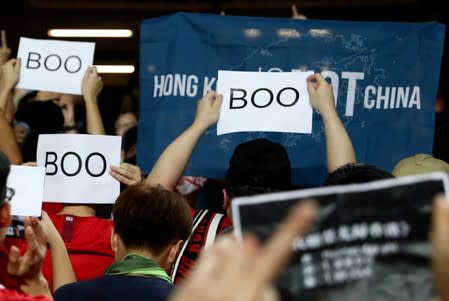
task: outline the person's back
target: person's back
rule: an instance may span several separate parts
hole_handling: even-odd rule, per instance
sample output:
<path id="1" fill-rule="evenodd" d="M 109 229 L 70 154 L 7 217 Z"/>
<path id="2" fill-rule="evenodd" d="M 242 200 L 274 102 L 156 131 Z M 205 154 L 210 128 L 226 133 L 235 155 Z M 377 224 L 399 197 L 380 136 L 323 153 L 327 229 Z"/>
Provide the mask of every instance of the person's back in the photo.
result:
<path id="1" fill-rule="evenodd" d="M 170 294 L 173 288 L 173 284 L 153 277 L 131 277 L 119 275 L 109 275 L 90 280 L 82 281 L 76 283 L 76 288 L 70 289 L 71 285 L 64 286 L 57 290 L 54 295 L 55 300 L 67 301 L 98 300 L 122 300 L 126 298 L 128 300 L 145 300 L 149 301 L 166 300 Z"/>
<path id="2" fill-rule="evenodd" d="M 188 205 L 181 195 L 165 189 L 161 186 L 151 186 L 143 182 L 126 188 L 120 195 L 114 205 L 113 214 L 113 232 L 111 241 L 115 256 L 116 262 L 107 268 L 104 276 L 95 279 L 69 284 L 57 289 L 54 296 L 56 300 L 64 301 L 69 300 L 121 300 L 125 297 L 131 300 L 166 300 L 173 287 L 172 281 L 167 274 L 173 265 L 183 241 L 188 238 L 192 225 L 192 219 Z"/>
<path id="3" fill-rule="evenodd" d="M 55 227 L 61 235 L 67 249 L 76 277 L 78 281 L 90 279 L 103 275 L 105 269 L 114 262 L 114 253 L 111 247 L 110 242 L 112 227 L 112 220 L 104 219 L 94 216 L 77 216 L 65 214 L 49 215 Z M 51 250 L 46 255 L 43 268 L 44 275 L 52 288 L 52 263 Z"/>

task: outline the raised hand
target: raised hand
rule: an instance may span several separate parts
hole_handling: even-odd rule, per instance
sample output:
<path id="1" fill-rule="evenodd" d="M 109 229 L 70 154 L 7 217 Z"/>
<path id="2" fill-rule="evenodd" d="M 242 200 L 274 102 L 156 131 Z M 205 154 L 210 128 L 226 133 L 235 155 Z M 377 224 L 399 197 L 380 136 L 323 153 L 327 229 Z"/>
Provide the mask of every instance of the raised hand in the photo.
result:
<path id="1" fill-rule="evenodd" d="M 19 59 L 11 59 L 4 64 L 0 67 L 1 69 L 0 75 L 1 89 L 8 91 L 12 90 L 18 81 L 20 76 L 20 72 L 21 60 Z"/>
<path id="2" fill-rule="evenodd" d="M 142 175 L 142 173 L 139 167 L 135 165 L 123 162 L 118 166 L 111 166 L 110 169 L 109 174 L 120 182 L 128 186 L 136 184 L 141 181 L 143 180 Z"/>
<path id="3" fill-rule="evenodd" d="M 7 62 L 9 58 L 11 53 L 11 49 L 7 47 L 7 43 L 6 32 L 5 30 L 1 30 L 1 35 L 0 54 L 0 66 L 1 66 Z"/>
<path id="4" fill-rule="evenodd" d="M 83 77 L 82 82 L 82 92 L 86 101 L 96 100 L 97 97 L 101 91 L 103 87 L 103 83 L 102 78 L 98 75 L 97 70 L 95 66 L 90 66 L 86 71 Z"/>
<path id="5" fill-rule="evenodd" d="M 311 75 L 307 78 L 307 87 L 310 98 L 310 102 L 313 108 L 322 114 L 330 112 L 336 112 L 335 105 L 335 101 L 332 86 L 318 73 L 315 74 Z"/>
<path id="6" fill-rule="evenodd" d="M 18 248 L 14 246 L 11 247 L 9 255 L 9 261 L 7 267 L 8 273 L 19 278 L 21 282 L 21 290 L 32 295 L 51 295 L 48 284 L 43 275 L 42 270 L 43 261 L 45 257 L 47 246 L 47 241 L 44 229 L 42 224 L 37 217 L 26 218 L 24 219 L 25 231 L 25 240 L 27 244 L 27 251 L 21 256 Z"/>
<path id="7" fill-rule="evenodd" d="M 205 130 L 218 121 L 219 117 L 220 109 L 223 97 L 222 95 L 216 92 L 212 91 L 207 94 L 201 99 L 198 101 L 197 106 L 196 114 L 193 126 L 197 126 L 202 129 Z"/>

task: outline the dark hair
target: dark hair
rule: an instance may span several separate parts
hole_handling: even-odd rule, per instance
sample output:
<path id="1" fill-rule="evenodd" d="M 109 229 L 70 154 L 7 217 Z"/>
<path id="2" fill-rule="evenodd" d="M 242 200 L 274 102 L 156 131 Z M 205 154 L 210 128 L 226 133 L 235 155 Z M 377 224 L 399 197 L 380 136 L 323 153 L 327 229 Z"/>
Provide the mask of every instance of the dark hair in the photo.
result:
<path id="1" fill-rule="evenodd" d="M 395 178 L 392 174 L 385 171 L 372 165 L 359 163 L 349 163 L 339 167 L 333 172 L 329 173 L 324 183 L 326 186 L 346 184 L 365 183 L 384 179 Z"/>
<path id="2" fill-rule="evenodd" d="M 10 163 L 6 155 L 1 151 L 0 152 L 0 206 L 4 204 L 6 192 L 6 186 L 7 180 L 10 170 Z"/>
<path id="3" fill-rule="evenodd" d="M 160 185 L 152 186 L 144 182 L 130 186 L 121 193 L 115 203 L 113 209 L 113 214 L 114 230 L 121 238 L 126 248 L 145 248 L 156 254 L 160 254 L 168 245 L 179 240 L 186 240 L 190 234 L 192 226 L 192 216 L 187 202 L 180 194 L 166 189 Z"/>
<path id="4" fill-rule="evenodd" d="M 263 138 L 253 140 L 240 144 L 236 147 L 230 160 L 226 176 L 226 180 L 231 187 L 246 186 L 264 190 L 268 189 L 277 190 L 283 190 L 291 188 L 291 167 L 289 158 L 287 152 L 283 146 L 279 144 Z"/>
<path id="5" fill-rule="evenodd" d="M 43 132 L 44 131 L 57 131 L 61 132 L 64 124 L 64 117 L 61 109 L 56 104 L 51 101 L 28 101 L 20 104 L 19 108 L 15 115 L 15 119 L 19 121 L 25 122 L 30 127 L 31 131 Z"/>

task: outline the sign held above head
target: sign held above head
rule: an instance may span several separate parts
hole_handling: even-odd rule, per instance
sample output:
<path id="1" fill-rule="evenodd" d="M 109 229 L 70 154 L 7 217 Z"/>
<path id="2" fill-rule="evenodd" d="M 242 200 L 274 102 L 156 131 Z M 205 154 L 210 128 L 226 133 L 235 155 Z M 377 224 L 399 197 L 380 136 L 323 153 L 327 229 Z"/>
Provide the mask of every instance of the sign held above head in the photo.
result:
<path id="1" fill-rule="evenodd" d="M 17 56 L 22 60 L 20 74 L 20 79 L 17 85 L 18 88 L 46 91 L 65 93 L 82 95 L 81 87 L 82 79 L 87 68 L 93 63 L 95 43 L 89 42 L 78 42 L 54 40 L 40 40 L 21 37 Z"/>

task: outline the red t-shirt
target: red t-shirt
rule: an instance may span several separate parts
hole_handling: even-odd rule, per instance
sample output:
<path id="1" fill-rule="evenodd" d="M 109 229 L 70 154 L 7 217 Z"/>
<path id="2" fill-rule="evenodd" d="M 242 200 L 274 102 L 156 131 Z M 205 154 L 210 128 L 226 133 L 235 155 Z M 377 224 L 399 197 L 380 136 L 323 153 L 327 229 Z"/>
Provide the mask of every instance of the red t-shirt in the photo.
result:
<path id="1" fill-rule="evenodd" d="M 0 287 L 0 300 L 3 301 L 46 301 L 51 299 L 45 296 L 39 296 L 35 297 L 27 295 L 20 291 L 19 283 L 15 277 L 7 273 L 8 255 L 8 251 L 3 244 L 0 248 L 0 284 L 6 288 Z"/>
<path id="2" fill-rule="evenodd" d="M 78 281 L 95 278 L 102 275 L 105 269 L 114 262 L 114 253 L 111 247 L 110 241 L 112 228 L 113 224 L 112 220 L 103 219 L 95 216 L 83 217 L 68 215 L 54 215 L 48 215 L 63 239 L 68 252 L 75 275 Z M 0 270 L 2 274 L 0 277 L 0 281 L 5 287 L 16 289 L 19 287 L 18 282 L 10 275 L 4 272 L 8 261 L 7 250 L 0 251 Z M 48 249 L 43 266 L 43 272 L 51 290 L 53 284 L 51 252 Z M 20 239 L 7 237 L 4 244 L 4 249 L 9 250 L 10 246 L 14 245 L 18 247 L 23 255 L 26 250 L 26 244 L 24 240 Z"/>
<path id="3" fill-rule="evenodd" d="M 175 284 L 180 284 L 182 281 L 188 274 L 194 265 L 198 257 L 201 250 L 208 247 L 214 243 L 215 239 L 222 231 L 233 224 L 227 216 L 206 209 L 198 210 L 191 209 L 193 218 L 193 224 L 192 233 L 190 237 L 183 245 L 174 266 L 171 276 Z"/>
<path id="4" fill-rule="evenodd" d="M 5 289 L 0 288 L 0 300 L 3 301 L 51 301 L 52 299 L 46 296 L 36 296 L 36 297 L 29 295 L 27 295 L 21 292 L 15 290 Z"/>
<path id="5" fill-rule="evenodd" d="M 8 289 L 19 290 L 20 286 L 19 283 L 15 277 L 11 275 L 7 272 L 7 266 L 9 259 L 9 250 L 10 246 L 9 242 L 10 238 L 6 237 L 8 238 L 5 238 L 4 245 L 0 246 L 0 283 Z M 13 244 L 16 245 L 18 244 Z"/>
<path id="6" fill-rule="evenodd" d="M 112 220 L 103 219 L 95 216 L 83 217 L 62 214 L 60 215 L 49 215 L 56 228 L 61 235 L 65 243 L 76 277 L 78 281 L 95 278 L 102 275 L 105 269 L 114 262 L 114 254 L 110 243 L 112 227 L 113 225 Z M 49 250 L 44 261 L 43 273 L 52 288 L 52 268 L 51 253 Z"/>

